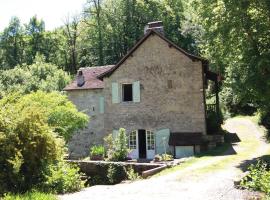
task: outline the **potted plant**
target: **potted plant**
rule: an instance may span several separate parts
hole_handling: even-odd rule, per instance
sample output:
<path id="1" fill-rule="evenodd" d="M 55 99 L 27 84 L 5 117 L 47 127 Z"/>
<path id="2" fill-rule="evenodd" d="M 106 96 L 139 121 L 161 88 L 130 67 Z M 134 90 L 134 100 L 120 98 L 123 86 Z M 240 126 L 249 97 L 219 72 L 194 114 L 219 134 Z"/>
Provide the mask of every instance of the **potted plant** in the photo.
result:
<path id="1" fill-rule="evenodd" d="M 90 149 L 90 159 L 93 160 L 102 160 L 104 159 L 105 149 L 102 145 L 94 145 L 96 146 L 92 146 Z"/>

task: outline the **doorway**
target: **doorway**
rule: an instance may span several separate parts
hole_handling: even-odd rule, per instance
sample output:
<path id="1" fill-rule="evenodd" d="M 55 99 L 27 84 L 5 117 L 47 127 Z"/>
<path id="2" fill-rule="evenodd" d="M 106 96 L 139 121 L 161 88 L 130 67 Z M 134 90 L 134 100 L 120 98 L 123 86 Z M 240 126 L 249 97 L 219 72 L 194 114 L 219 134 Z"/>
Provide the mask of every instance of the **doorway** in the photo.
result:
<path id="1" fill-rule="evenodd" d="M 145 159 L 146 157 L 146 131 L 144 130 L 138 130 L 138 138 L 139 146 L 138 144 L 139 148 L 139 158 Z"/>

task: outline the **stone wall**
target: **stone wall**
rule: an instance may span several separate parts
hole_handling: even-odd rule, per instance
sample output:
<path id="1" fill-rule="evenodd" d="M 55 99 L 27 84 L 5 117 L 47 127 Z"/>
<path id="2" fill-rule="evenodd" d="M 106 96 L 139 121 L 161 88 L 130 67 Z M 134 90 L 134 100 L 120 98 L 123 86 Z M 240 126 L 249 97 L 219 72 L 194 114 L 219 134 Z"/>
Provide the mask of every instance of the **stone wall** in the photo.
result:
<path id="1" fill-rule="evenodd" d="M 104 132 L 104 114 L 100 113 L 99 106 L 99 97 L 103 96 L 103 89 L 96 89 L 94 90 L 79 90 L 69 91 L 68 94 L 69 99 L 77 106 L 78 110 L 84 112 L 90 116 L 90 120 L 86 128 L 75 133 L 68 145 L 69 149 L 70 157 L 73 158 L 77 158 L 84 157 L 89 155 L 89 150 L 90 146 L 97 144 L 102 144 L 106 132 Z"/>
<path id="2" fill-rule="evenodd" d="M 171 132 L 201 132 L 206 135 L 205 109 L 203 91 L 202 64 L 200 61 L 193 61 L 185 55 L 174 48 L 169 46 L 167 42 L 155 35 L 148 38 L 110 77 L 104 78 L 105 86 L 104 92 L 105 96 L 106 113 L 105 118 L 105 131 L 118 130 L 121 126 L 129 132 L 133 130 L 144 129 L 155 131 L 160 129 L 169 128 Z M 125 83 L 131 83 L 136 81 L 140 81 L 141 93 L 141 99 L 139 103 L 129 102 L 124 102 L 113 104 L 111 94 L 112 82 Z M 168 88 L 168 80 L 172 80 L 172 89 Z M 121 96 L 121 88 L 119 92 Z"/>

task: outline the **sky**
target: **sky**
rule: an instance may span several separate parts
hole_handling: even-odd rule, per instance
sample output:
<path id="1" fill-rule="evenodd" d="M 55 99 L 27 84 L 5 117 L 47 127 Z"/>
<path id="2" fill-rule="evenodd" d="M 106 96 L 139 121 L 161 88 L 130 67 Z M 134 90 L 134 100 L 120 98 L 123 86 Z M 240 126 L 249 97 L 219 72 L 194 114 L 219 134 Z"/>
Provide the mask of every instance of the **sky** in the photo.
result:
<path id="1" fill-rule="evenodd" d="M 35 15 L 37 15 L 38 19 L 42 18 L 45 22 L 45 26 L 46 30 L 52 30 L 57 27 L 63 25 L 63 22 L 66 16 L 70 15 L 79 14 L 82 10 L 83 6 L 86 2 L 86 0 L 0 0 L 0 33 L 8 25 L 11 17 L 14 16 L 18 16 L 22 24 L 28 23 L 30 18 Z"/>

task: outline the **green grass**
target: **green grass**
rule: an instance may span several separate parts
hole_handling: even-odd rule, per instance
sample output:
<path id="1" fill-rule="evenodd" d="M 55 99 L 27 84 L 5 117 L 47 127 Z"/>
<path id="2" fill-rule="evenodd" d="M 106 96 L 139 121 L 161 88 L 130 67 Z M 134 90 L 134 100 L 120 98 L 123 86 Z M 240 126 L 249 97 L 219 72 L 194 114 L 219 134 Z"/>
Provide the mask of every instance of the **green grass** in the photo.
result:
<path id="1" fill-rule="evenodd" d="M 239 146 L 242 150 L 236 154 L 228 155 L 227 155 L 216 161 L 210 164 L 206 165 L 203 165 L 209 161 L 210 162 L 213 157 L 218 156 L 223 156 L 226 151 L 230 148 L 230 144 L 226 144 L 226 143 L 221 146 L 214 149 L 197 155 L 189 159 L 185 162 L 177 166 L 163 170 L 163 171 L 155 175 L 156 176 L 164 175 L 173 172 L 180 170 L 180 171 L 190 167 L 196 163 L 202 164 L 203 166 L 190 171 L 198 174 L 211 172 L 222 169 L 228 165 L 233 162 L 241 161 L 243 159 L 248 157 L 248 156 L 253 154 L 259 146 L 260 144 L 258 140 L 254 140 L 254 136 L 247 134 L 247 137 L 242 139 L 242 140 L 239 144 Z M 235 118 L 243 118 L 251 120 L 257 127 L 257 128 L 262 134 L 265 133 L 265 129 L 262 127 L 258 125 L 259 118 L 258 115 L 251 117 L 244 116 L 246 117 L 238 116 Z M 239 126 L 237 131 L 241 131 L 243 136 L 244 135 L 246 131 L 248 134 L 248 128 Z"/>
<path id="2" fill-rule="evenodd" d="M 55 195 L 43 193 L 35 191 L 31 192 L 28 192 L 24 194 L 8 194 L 4 196 L 1 200 L 58 200 L 58 199 Z"/>

